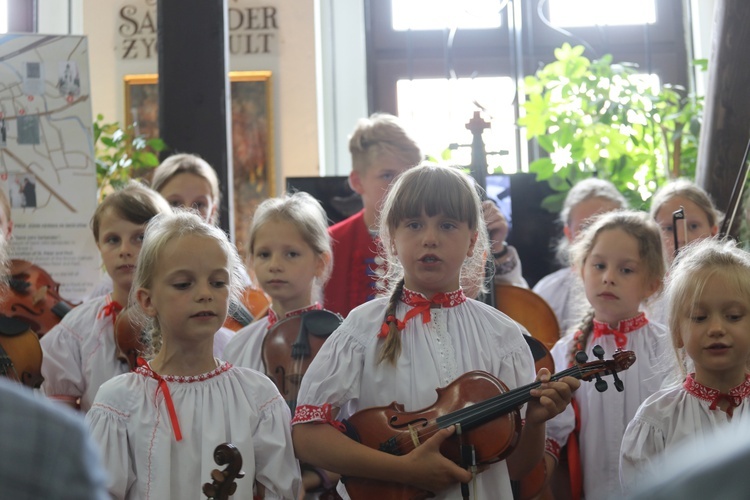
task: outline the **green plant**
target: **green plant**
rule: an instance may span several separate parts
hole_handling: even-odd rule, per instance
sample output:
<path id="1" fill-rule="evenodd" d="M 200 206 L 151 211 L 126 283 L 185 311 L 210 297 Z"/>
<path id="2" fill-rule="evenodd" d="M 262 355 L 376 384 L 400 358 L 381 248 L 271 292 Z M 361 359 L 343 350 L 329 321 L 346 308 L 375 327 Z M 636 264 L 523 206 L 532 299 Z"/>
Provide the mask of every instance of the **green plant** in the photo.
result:
<path id="1" fill-rule="evenodd" d="M 653 193 L 667 179 L 679 177 L 694 177 L 703 104 L 702 99 L 686 93 L 684 88 L 666 84 L 657 89 L 649 77 L 638 73 L 636 66 L 625 63 L 613 63 L 611 54 L 592 61 L 583 56 L 584 47 L 566 44 L 555 50 L 556 60 L 523 80 L 527 99 L 523 106 L 526 114 L 517 121 L 548 155 L 531 163 L 528 170 L 537 174 L 537 180 L 546 180 L 556 193 L 544 200 L 543 206 L 553 212 L 559 211 L 568 191 L 577 181 L 594 175 L 612 181 L 629 200 L 634 208 L 647 208 Z M 705 60 L 699 63 L 705 68 Z"/>
<path id="2" fill-rule="evenodd" d="M 158 154 L 166 148 L 165 144 L 161 139 L 155 138 L 148 139 L 142 135 L 134 135 L 134 128 L 131 124 L 123 129 L 119 122 L 105 123 L 103 115 L 98 114 L 93 124 L 96 169 L 98 192 L 98 199 L 101 200 L 110 190 L 119 188 L 133 178 L 141 176 L 149 169 L 155 167 L 159 164 Z"/>

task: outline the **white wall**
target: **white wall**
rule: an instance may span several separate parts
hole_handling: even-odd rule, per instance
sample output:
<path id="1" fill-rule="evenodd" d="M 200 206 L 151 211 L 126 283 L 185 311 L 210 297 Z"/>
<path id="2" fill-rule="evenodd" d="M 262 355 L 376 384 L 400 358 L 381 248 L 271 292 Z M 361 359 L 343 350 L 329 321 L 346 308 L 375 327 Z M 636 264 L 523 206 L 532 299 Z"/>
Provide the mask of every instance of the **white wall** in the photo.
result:
<path id="1" fill-rule="evenodd" d="M 251 5 L 276 7 L 279 26 L 274 54 L 235 55 L 230 58 L 229 66 L 231 71 L 271 70 L 273 91 L 274 158 L 276 167 L 276 193 L 282 190 L 286 176 L 313 176 L 319 174 L 315 55 L 314 0 L 259 0 Z M 136 4 L 142 9 L 143 0 L 71 0 L 71 19 L 72 33 L 87 35 L 89 43 L 93 114 L 103 114 L 106 120 L 124 121 L 124 75 L 158 73 L 157 59 L 122 60 L 119 56 L 117 33 L 119 8 L 129 3 Z M 64 0 L 39 0 L 39 32 L 54 33 L 68 33 L 68 2 Z M 226 0 L 230 6 L 238 0 Z"/>

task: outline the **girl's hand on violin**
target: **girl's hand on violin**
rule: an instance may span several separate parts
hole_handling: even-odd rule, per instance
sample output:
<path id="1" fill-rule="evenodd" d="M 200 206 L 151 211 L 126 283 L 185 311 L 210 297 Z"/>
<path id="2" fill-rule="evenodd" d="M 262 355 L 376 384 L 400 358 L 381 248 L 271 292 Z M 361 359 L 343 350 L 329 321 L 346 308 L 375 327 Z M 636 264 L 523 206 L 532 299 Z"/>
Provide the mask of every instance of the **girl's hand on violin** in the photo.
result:
<path id="1" fill-rule="evenodd" d="M 467 482 L 471 480 L 472 476 L 470 472 L 460 467 L 440 453 L 440 447 L 443 442 L 454 433 L 454 426 L 440 430 L 421 445 L 403 457 L 406 462 L 404 469 L 408 476 L 404 482 L 421 489 L 433 492 L 441 491 L 460 482 Z"/>
<path id="2" fill-rule="evenodd" d="M 543 383 L 538 388 L 530 391 L 530 395 L 536 398 L 529 401 L 526 413 L 526 422 L 541 424 L 552 418 L 563 411 L 571 401 L 572 394 L 580 385 L 580 381 L 572 377 L 565 377 L 557 381 L 551 382 L 549 369 L 541 368 L 537 375 L 537 380 Z"/>

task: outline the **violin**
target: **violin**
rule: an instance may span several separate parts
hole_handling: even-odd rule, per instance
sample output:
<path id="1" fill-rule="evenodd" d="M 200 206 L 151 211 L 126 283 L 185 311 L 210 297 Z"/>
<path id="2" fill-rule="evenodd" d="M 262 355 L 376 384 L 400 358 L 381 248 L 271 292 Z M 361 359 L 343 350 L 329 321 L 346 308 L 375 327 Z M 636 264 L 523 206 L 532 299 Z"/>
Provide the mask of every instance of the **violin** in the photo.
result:
<path id="1" fill-rule="evenodd" d="M 276 385 L 279 391 L 289 405 L 293 413 L 296 407 L 297 396 L 302 377 L 327 338 L 342 323 L 343 317 L 326 309 L 308 311 L 296 316 L 290 317 L 278 322 L 271 327 L 264 338 L 262 346 L 262 358 L 266 374 Z"/>
<path id="2" fill-rule="evenodd" d="M 44 379 L 41 373 L 41 367 L 43 355 L 37 334 L 28 327 L 23 321 L 0 314 L 0 375 L 16 381 L 32 388 L 39 388 Z"/>
<path id="3" fill-rule="evenodd" d="M 242 293 L 239 301 L 231 301 L 227 317 L 224 326 L 234 331 L 236 331 L 249 324 L 253 321 L 266 315 L 270 306 L 271 302 L 267 295 L 260 289 L 251 287 L 247 287 Z"/>
<path id="4" fill-rule="evenodd" d="M 65 315 L 77 305 L 62 298 L 59 293 L 60 284 L 55 281 L 44 269 L 25 260 L 13 259 L 10 264 L 9 295 L 0 305 L 0 312 L 8 316 L 22 320 L 40 337 L 58 324 Z"/>
<path id="5" fill-rule="evenodd" d="M 234 480 L 243 478 L 245 474 L 242 470 L 242 457 L 238 449 L 233 445 L 229 443 L 224 443 L 217 446 L 214 452 L 214 460 L 219 466 L 228 465 L 224 470 L 213 469 L 211 473 L 212 483 L 204 483 L 202 490 L 209 500 L 226 500 L 235 493 L 237 486 Z"/>
<path id="6" fill-rule="evenodd" d="M 456 425 L 456 432 L 441 445 L 440 451 L 445 456 L 463 467 L 492 464 L 506 458 L 518 444 L 521 430 L 520 406 L 532 399 L 530 391 L 539 387 L 541 382 L 535 382 L 510 391 L 501 380 L 486 372 L 472 371 L 466 373 L 444 388 L 437 389 L 437 400 L 431 407 L 405 413 L 403 405 L 393 402 L 389 406 L 372 408 L 359 411 L 343 422 L 348 436 L 366 446 L 396 455 L 405 455 L 441 429 Z M 601 392 L 607 389 L 607 382 L 602 379 L 602 375 L 613 375 L 615 388 L 621 392 L 623 385 L 617 374 L 633 365 L 636 359 L 632 351 L 615 351 L 612 360 L 604 360 L 604 349 L 595 345 L 594 352 L 599 361 L 585 362 L 588 356 L 582 351 L 575 356 L 577 364 L 550 377 L 551 382 L 570 376 L 586 381 L 595 380 L 595 388 Z M 353 500 L 384 498 L 410 500 L 429 498 L 433 494 L 407 485 L 360 478 L 345 478 L 345 487 Z M 475 459 L 472 463 L 465 463 L 466 452 Z"/>
<path id="7" fill-rule="evenodd" d="M 133 321 L 129 308 L 125 308 L 117 314 L 114 326 L 114 333 L 117 359 L 128 365 L 131 371 L 137 368 L 137 358 L 144 354 L 146 347 L 143 341 L 143 330 Z"/>

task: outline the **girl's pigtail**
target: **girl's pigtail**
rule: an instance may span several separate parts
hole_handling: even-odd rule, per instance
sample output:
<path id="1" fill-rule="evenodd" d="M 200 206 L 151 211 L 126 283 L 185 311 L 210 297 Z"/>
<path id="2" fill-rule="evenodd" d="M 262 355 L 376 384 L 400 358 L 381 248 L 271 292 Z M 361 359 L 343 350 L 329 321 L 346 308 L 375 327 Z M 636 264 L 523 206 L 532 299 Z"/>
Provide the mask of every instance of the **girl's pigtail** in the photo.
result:
<path id="1" fill-rule="evenodd" d="M 594 310 L 592 308 L 584 315 L 574 336 L 574 341 L 569 355 L 571 364 L 576 364 L 575 357 L 576 353 L 580 351 L 584 351 L 588 341 L 593 332 Z"/>
<path id="2" fill-rule="evenodd" d="M 401 344 L 400 333 L 397 325 L 396 310 L 397 305 L 405 284 L 403 277 L 395 287 L 389 301 L 386 311 L 386 319 L 385 323 L 388 324 L 388 333 L 379 355 L 378 364 L 385 360 L 394 365 L 401 351 Z"/>

